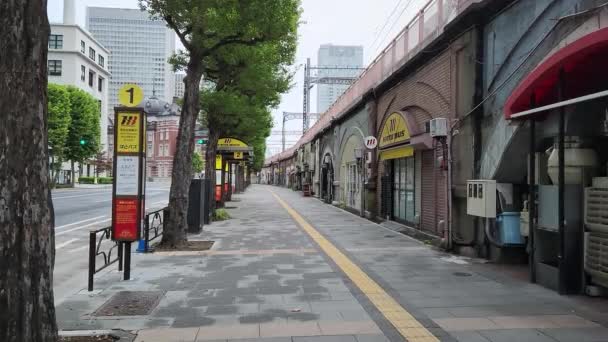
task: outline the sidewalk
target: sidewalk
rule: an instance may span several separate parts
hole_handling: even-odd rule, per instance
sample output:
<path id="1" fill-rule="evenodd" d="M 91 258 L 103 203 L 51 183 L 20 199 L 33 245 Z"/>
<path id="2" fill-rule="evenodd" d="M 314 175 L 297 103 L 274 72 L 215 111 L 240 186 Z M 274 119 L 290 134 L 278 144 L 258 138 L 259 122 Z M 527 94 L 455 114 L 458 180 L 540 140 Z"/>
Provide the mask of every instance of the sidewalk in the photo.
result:
<path id="1" fill-rule="evenodd" d="M 57 307 L 57 318 L 61 330 L 120 329 L 137 333 L 136 341 L 195 341 L 253 339 L 276 342 L 333 341 L 365 342 L 386 341 L 513 341 L 608 342 L 608 301 L 581 297 L 565 297 L 505 273 L 503 269 L 480 261 L 457 257 L 438 251 L 409 238 L 317 200 L 286 189 L 264 186 L 253 186 L 244 194 L 236 196 L 237 201 L 229 203 L 232 219 L 206 226 L 202 235 L 189 238 L 216 241 L 211 251 L 161 253 L 133 255 L 132 281 L 121 281 L 119 272 L 111 271 L 97 275 L 94 292 L 79 291 Z M 99 308 L 114 295 L 119 293 L 127 300 L 139 299 L 125 312 L 112 312 L 112 307 Z M 150 306 L 149 312 L 135 312 Z"/>

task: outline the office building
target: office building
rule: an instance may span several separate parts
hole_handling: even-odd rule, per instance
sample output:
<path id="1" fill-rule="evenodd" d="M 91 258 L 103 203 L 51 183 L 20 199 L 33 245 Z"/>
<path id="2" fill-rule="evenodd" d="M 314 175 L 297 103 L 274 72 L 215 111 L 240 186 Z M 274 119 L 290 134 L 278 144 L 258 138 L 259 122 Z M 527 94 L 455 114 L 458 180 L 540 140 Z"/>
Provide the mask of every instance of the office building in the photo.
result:
<path id="1" fill-rule="evenodd" d="M 142 88 L 146 96 L 156 96 L 171 103 L 175 90 L 175 77 L 171 65 L 166 61 L 175 51 L 175 35 L 173 31 L 167 28 L 165 22 L 160 20 L 151 20 L 148 13 L 137 9 L 106 8 L 98 7 L 87 7 L 87 28 L 93 35 L 99 41 L 112 52 L 112 59 L 109 64 L 109 69 L 112 74 L 109 85 L 109 102 L 111 111 L 118 103 L 118 92 L 121 86 L 127 83 L 136 83 Z"/>
<path id="2" fill-rule="evenodd" d="M 348 67 L 359 68 L 363 67 L 363 46 L 346 46 L 329 44 L 325 44 L 320 46 L 318 53 L 317 65 L 321 67 Z M 350 85 L 341 84 L 317 84 L 317 113 L 324 113 L 335 101 Z M 339 70 L 319 70 L 316 76 L 323 77 L 353 77 L 359 74 L 360 70 L 355 69 L 351 70 L 343 69 Z"/>
<path id="3" fill-rule="evenodd" d="M 181 98 L 183 98 L 185 90 L 185 85 L 183 82 L 185 75 L 185 74 L 176 73 L 175 76 L 175 90 L 174 97 Z"/>

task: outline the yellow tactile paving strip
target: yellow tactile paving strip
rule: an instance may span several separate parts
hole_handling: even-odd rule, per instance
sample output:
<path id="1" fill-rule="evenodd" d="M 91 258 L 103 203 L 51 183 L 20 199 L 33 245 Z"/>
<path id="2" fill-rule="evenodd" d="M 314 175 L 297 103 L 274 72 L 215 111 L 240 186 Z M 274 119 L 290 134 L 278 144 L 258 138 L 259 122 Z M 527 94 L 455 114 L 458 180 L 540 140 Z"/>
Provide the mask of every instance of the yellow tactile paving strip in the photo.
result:
<path id="1" fill-rule="evenodd" d="M 320 247 L 353 282 L 369 299 L 374 305 L 384 316 L 399 332 L 408 342 L 439 342 L 439 340 L 396 301 L 379 285 L 311 225 L 285 202 L 275 193 L 271 191 L 272 194 L 283 207 L 302 228 Z"/>

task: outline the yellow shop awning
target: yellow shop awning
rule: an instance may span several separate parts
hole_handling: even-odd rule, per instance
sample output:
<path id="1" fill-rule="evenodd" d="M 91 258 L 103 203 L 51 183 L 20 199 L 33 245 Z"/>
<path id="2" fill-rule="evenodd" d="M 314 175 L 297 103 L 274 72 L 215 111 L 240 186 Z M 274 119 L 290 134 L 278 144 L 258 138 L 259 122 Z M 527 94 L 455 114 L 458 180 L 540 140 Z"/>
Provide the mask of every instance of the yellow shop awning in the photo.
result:
<path id="1" fill-rule="evenodd" d="M 411 146 L 405 145 L 407 146 L 403 146 L 382 151 L 380 151 L 380 160 L 384 161 L 385 160 L 395 159 L 402 158 L 410 157 L 414 155 L 414 148 Z"/>

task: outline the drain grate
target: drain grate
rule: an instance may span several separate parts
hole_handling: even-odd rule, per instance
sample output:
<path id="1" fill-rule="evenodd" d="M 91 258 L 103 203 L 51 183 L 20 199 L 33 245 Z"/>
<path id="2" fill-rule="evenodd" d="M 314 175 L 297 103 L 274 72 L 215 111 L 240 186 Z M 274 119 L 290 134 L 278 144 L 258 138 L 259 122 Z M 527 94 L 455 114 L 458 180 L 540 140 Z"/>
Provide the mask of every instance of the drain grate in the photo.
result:
<path id="1" fill-rule="evenodd" d="M 164 293 L 161 291 L 120 291 L 115 294 L 99 308 L 93 313 L 93 316 L 125 316 L 148 315 L 158 304 Z"/>
<path id="2" fill-rule="evenodd" d="M 384 238 L 395 238 L 395 235 L 385 235 Z"/>
<path id="3" fill-rule="evenodd" d="M 238 209 L 238 207 L 234 206 L 226 206 L 223 208 L 228 209 Z"/>
<path id="4" fill-rule="evenodd" d="M 461 272 L 454 272 L 453 275 L 461 277 L 469 277 L 473 275 L 471 273 Z"/>

